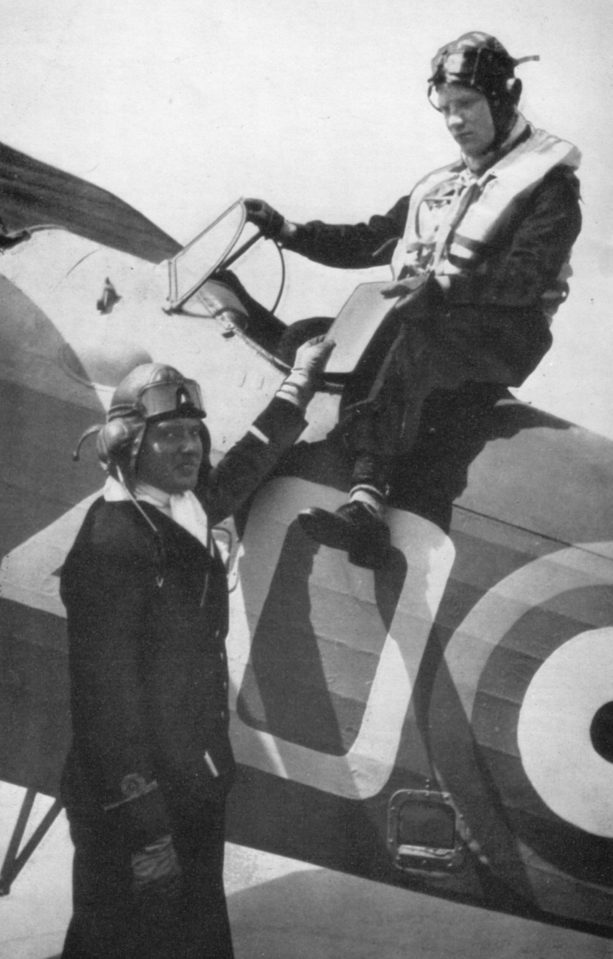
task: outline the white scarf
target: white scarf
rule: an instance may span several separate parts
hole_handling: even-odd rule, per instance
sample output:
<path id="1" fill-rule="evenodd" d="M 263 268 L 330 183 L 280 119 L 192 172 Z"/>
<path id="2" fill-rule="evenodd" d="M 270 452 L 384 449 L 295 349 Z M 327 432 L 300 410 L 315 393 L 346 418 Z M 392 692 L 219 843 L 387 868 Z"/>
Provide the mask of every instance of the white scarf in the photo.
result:
<path id="1" fill-rule="evenodd" d="M 140 501 L 146 502 L 154 506 L 196 538 L 206 549 L 210 548 L 208 524 L 207 516 L 195 494 L 191 491 L 175 494 L 169 494 L 147 484 L 137 483 L 135 490 L 135 498 Z M 113 477 L 109 476 L 106 481 L 103 491 L 103 498 L 108 502 L 129 501 L 131 497 L 123 484 Z"/>

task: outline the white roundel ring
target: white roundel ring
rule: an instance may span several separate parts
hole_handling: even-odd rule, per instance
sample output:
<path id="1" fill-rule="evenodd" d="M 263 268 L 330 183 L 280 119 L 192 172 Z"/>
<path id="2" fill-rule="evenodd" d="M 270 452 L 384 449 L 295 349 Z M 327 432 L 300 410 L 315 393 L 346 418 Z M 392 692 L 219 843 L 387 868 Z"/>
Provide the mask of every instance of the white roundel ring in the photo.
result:
<path id="1" fill-rule="evenodd" d="M 613 838 L 613 764 L 601 756 L 593 746 L 591 730 L 597 712 L 613 701 L 613 626 L 581 633 L 564 643 L 536 671 L 527 689 L 520 711 L 517 730 L 519 751 L 525 771 L 541 798 L 552 811 L 565 820 L 595 835 Z"/>
<path id="2" fill-rule="evenodd" d="M 506 755 L 512 763 L 513 743 L 526 781 L 521 785 L 516 768 L 510 769 L 510 783 L 502 765 L 495 774 L 503 798 L 509 785 L 514 795 L 519 787 L 528 803 L 527 782 L 545 806 L 571 828 L 578 828 L 600 839 L 613 839 L 613 588 L 613 542 L 605 541 L 568 547 L 547 554 L 515 570 L 486 593 L 452 635 L 445 652 L 445 660 L 465 717 L 469 718 L 479 744 Z M 513 689 L 512 708 L 500 714 L 487 709 L 493 673 L 502 704 Z"/>

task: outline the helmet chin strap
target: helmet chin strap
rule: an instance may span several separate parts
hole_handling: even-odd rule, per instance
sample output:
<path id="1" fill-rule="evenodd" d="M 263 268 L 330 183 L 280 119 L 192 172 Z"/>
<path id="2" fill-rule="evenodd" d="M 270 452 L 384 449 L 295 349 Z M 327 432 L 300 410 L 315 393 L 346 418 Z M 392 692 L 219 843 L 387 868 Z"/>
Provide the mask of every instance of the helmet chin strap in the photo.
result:
<path id="1" fill-rule="evenodd" d="M 498 150 L 508 138 L 517 120 L 518 113 L 516 104 L 511 102 L 506 104 L 504 102 L 494 105 L 492 101 L 488 101 L 495 129 L 495 136 L 487 152 Z"/>
<path id="2" fill-rule="evenodd" d="M 496 92 L 481 91 L 487 100 L 495 131 L 495 136 L 487 152 L 498 150 L 508 138 L 518 118 L 518 104 L 521 96 L 522 84 L 518 78 L 514 77 L 506 79 Z"/>
<path id="3" fill-rule="evenodd" d="M 496 123 L 496 120 L 490 104 L 490 109 L 495 127 L 495 135 L 489 146 L 478 154 L 470 155 L 464 154 L 464 158 L 469 169 L 474 172 L 481 172 L 487 167 L 488 163 L 494 159 L 509 138 L 517 122 L 519 115 L 517 108 L 513 105 L 513 110 L 508 121 L 504 125 Z"/>

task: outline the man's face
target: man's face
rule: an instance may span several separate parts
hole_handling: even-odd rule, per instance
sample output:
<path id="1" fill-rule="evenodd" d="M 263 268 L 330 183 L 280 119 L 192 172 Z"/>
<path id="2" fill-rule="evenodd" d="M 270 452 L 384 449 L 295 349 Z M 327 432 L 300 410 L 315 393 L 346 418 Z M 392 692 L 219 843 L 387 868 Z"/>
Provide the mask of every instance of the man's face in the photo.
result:
<path id="1" fill-rule="evenodd" d="M 183 492 L 195 488 L 203 455 L 200 421 L 196 418 L 184 417 L 148 424 L 138 460 L 137 471 L 138 481 L 151 485 L 170 494 Z"/>
<path id="2" fill-rule="evenodd" d="M 488 101 L 485 96 L 472 88 L 456 84 L 443 84 L 435 92 L 435 103 L 443 116 L 448 130 L 465 155 L 469 157 L 477 157 L 486 152 L 494 140 L 496 132 Z"/>

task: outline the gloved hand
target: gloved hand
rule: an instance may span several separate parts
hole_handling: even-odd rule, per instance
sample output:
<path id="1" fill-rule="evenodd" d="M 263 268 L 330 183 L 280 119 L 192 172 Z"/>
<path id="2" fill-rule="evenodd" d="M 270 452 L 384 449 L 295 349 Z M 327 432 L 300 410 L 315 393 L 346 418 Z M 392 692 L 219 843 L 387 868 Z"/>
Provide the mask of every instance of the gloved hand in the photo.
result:
<path id="1" fill-rule="evenodd" d="M 323 370 L 329 356 L 336 345 L 334 340 L 328 338 L 326 334 L 322 334 L 313 337 L 304 343 L 297 349 L 293 366 L 292 373 L 303 371 L 311 378 L 316 378 Z"/>
<path id="2" fill-rule="evenodd" d="M 386 298 L 399 297 L 408 297 L 425 284 L 431 274 L 424 273 L 422 274 L 408 276 L 392 281 L 381 289 L 381 295 Z"/>
<path id="3" fill-rule="evenodd" d="M 381 289 L 381 295 L 387 298 L 398 297 L 397 302 L 393 305 L 392 310 L 406 310 L 407 319 L 430 315 L 431 311 L 444 305 L 445 299 L 442 287 L 432 273 L 422 273 L 417 275 L 406 276 L 392 282 Z"/>
<path id="4" fill-rule="evenodd" d="M 243 200 L 246 211 L 247 220 L 257 226 L 264 237 L 268 238 L 277 239 L 281 238 L 286 221 L 282 215 L 275 210 L 267 203 L 261 199 L 247 198 Z"/>
<path id="5" fill-rule="evenodd" d="M 281 385 L 276 395 L 290 402 L 304 410 L 317 388 L 324 368 L 330 354 L 336 344 L 324 334 L 309 340 L 300 346 L 296 352 L 294 364 L 290 373 Z"/>
<path id="6" fill-rule="evenodd" d="M 166 835 L 132 854 L 131 859 L 133 878 L 133 888 L 137 897 L 153 896 L 163 899 L 170 900 L 175 899 L 179 896 L 181 888 L 181 869 L 171 835 Z"/>

